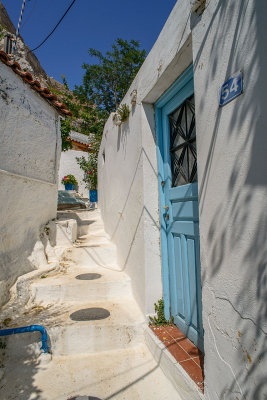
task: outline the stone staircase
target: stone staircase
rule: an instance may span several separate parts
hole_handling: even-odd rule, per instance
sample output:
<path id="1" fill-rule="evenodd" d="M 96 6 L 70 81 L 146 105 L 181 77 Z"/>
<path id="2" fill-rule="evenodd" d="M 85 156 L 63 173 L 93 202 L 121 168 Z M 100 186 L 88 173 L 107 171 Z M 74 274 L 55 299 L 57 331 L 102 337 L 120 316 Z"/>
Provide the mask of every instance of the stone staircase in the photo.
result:
<path id="1" fill-rule="evenodd" d="M 83 399 L 96 400 L 100 399 L 155 400 L 181 400 L 180 396 L 164 374 L 144 343 L 145 320 L 132 295 L 130 278 L 118 268 L 116 257 L 116 249 L 104 231 L 99 210 L 72 213 L 71 217 L 77 220 L 79 240 L 68 248 L 65 258 L 65 264 L 59 271 L 51 272 L 32 282 L 31 287 L 31 306 L 16 316 L 16 326 L 40 324 L 47 328 L 53 357 L 39 355 L 40 337 L 38 333 L 15 335 L 8 338 L 5 360 L 5 377 L 0 383 L 0 399 L 5 400 L 17 399 L 52 400 Z M 61 219 L 67 218 L 62 215 Z"/>

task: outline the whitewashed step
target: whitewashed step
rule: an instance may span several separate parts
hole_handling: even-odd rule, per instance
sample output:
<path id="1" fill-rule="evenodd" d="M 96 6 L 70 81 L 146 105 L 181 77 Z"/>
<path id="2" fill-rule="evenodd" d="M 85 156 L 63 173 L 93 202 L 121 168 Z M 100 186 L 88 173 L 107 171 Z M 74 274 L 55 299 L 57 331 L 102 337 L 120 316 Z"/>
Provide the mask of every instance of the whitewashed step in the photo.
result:
<path id="1" fill-rule="evenodd" d="M 47 400 L 65 400 L 80 395 L 85 400 L 91 399 L 130 400 L 183 400 L 158 366 L 145 345 L 139 345 L 126 350 L 113 351 L 76 357 L 56 357 L 46 366 L 38 365 L 37 360 L 27 361 L 22 369 L 20 362 L 7 365 L 6 374 L 8 381 L 0 390 L 0 399 L 14 399 L 27 400 L 32 399 Z"/>
<path id="2" fill-rule="evenodd" d="M 132 293 L 130 277 L 123 272 L 110 270 L 99 267 L 97 268 L 73 268 L 65 274 L 59 273 L 53 276 L 38 280 L 31 285 L 32 299 L 36 304 L 47 304 L 71 302 L 85 302 L 106 300 L 113 299 L 121 299 L 130 297 Z"/>
<path id="3" fill-rule="evenodd" d="M 94 242 L 94 246 L 88 246 L 88 243 L 77 245 L 70 250 L 69 257 L 77 266 L 90 267 L 97 267 L 97 266 L 113 270 L 120 270 L 117 264 L 117 257 L 116 246 L 112 244 L 102 245 L 96 246 Z"/>
<path id="4" fill-rule="evenodd" d="M 10 327 L 32 325 L 43 325 L 47 330 L 50 339 L 52 354 L 57 356 L 68 355 L 88 354 L 98 352 L 131 347 L 144 341 L 144 319 L 143 315 L 132 298 L 127 300 L 84 303 L 75 303 L 57 304 L 53 306 L 35 308 L 23 317 L 14 320 L 15 326 L 11 322 Z M 9 354 L 18 357 L 23 357 L 27 354 L 38 352 L 40 334 L 38 333 L 14 335 L 8 337 L 8 350 Z M 104 309 L 107 318 L 103 319 L 87 321 L 74 321 L 71 316 L 74 313 L 89 308 Z M 99 315 L 98 311 L 95 315 Z"/>

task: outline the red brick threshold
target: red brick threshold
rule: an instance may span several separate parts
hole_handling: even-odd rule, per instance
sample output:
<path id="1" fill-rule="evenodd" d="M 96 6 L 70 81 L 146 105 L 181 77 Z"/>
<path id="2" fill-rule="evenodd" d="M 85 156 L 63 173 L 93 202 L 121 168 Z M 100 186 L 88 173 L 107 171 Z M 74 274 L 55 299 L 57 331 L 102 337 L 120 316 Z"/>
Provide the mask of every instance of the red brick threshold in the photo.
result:
<path id="1" fill-rule="evenodd" d="M 204 356 L 202 352 L 188 339 L 184 336 L 182 332 L 174 325 L 158 327 L 158 326 L 151 325 L 150 328 L 173 356 L 176 360 L 183 368 L 191 378 L 195 382 L 202 392 L 204 391 L 204 374 L 203 370 L 204 364 Z"/>

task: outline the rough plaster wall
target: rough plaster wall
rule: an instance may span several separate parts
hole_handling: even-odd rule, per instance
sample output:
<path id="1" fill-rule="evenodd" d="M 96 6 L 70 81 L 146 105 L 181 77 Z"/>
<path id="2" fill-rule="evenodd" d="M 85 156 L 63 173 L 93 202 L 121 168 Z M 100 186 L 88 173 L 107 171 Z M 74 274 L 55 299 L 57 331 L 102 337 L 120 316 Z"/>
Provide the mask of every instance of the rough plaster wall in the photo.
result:
<path id="1" fill-rule="evenodd" d="M 53 108 L 24 82 L 9 68 L 0 62 L 0 133 L 1 137 L 0 156 L 0 174 L 1 178 L 0 211 L 0 304 L 7 299 L 8 293 L 7 289 L 11 286 L 19 275 L 34 269 L 34 265 L 29 259 L 35 244 L 39 237 L 40 227 L 56 216 L 57 198 L 57 176 L 58 162 L 60 155 L 60 127 L 58 114 Z"/>
<path id="2" fill-rule="evenodd" d="M 141 308 L 146 315 L 154 312 L 154 303 L 162 296 L 158 201 L 157 163 L 156 156 L 154 111 L 152 105 L 190 63 L 193 59 L 189 57 L 186 49 L 189 45 L 187 41 L 190 34 L 190 26 L 188 17 L 190 12 L 190 0 L 182 0 L 176 4 L 163 30 L 125 97 L 122 103 L 127 103 L 131 109 L 129 120 L 120 127 L 114 126 L 111 116 L 105 127 L 99 157 L 99 204 L 106 229 L 117 246 L 119 264 L 131 277 L 134 294 Z M 137 92 L 137 104 L 131 107 L 130 94 L 135 88 Z M 182 62 L 178 63 L 182 48 L 186 55 Z M 105 151 L 105 163 L 102 157 Z"/>
<path id="3" fill-rule="evenodd" d="M 237 0 L 225 1 L 211 0 L 201 18 L 195 20 L 192 16 L 196 109 L 198 160 L 201 260 L 203 288 L 203 314 L 205 334 L 205 391 L 207 399 L 242 400 L 262 400 L 267 398 L 266 295 L 267 280 L 266 273 L 266 208 L 267 183 L 266 179 L 267 129 L 266 99 L 267 87 L 266 71 L 267 67 L 267 53 L 266 38 L 267 15 L 266 2 L 262 0 Z M 244 71 L 244 93 L 223 108 L 218 109 L 218 92 L 220 87 L 227 78 L 239 70 Z"/>
<path id="4" fill-rule="evenodd" d="M 83 182 L 84 174 L 76 161 L 76 157 L 80 157 L 84 156 L 84 157 L 88 158 L 88 153 L 82 151 L 74 150 L 70 150 L 61 153 L 59 172 L 58 179 L 58 188 L 63 191 L 66 187 L 61 183 L 61 179 L 66 175 L 70 174 L 74 175 L 78 182 L 78 192 L 84 197 L 89 198 L 89 192 L 86 186 L 85 182 Z"/>
<path id="5" fill-rule="evenodd" d="M 141 138 L 139 134 L 141 127 L 140 119 L 136 115 L 137 112 L 140 117 L 140 107 L 136 108 L 131 112 L 137 117 L 130 119 L 120 127 L 115 127 L 110 119 L 105 126 L 103 140 L 99 155 L 99 173 L 100 177 L 99 188 L 99 200 L 101 211 L 105 224 L 105 228 L 118 248 L 118 262 L 122 269 L 127 271 L 133 277 L 133 286 L 136 290 L 141 305 L 145 306 L 145 292 L 144 288 L 145 272 L 142 268 L 144 264 L 144 254 L 143 245 L 144 239 L 142 225 L 143 210 L 142 177 L 142 155 Z M 136 276 L 139 276 L 139 287 L 136 281 Z M 105 162 L 102 154 L 105 150 Z"/>

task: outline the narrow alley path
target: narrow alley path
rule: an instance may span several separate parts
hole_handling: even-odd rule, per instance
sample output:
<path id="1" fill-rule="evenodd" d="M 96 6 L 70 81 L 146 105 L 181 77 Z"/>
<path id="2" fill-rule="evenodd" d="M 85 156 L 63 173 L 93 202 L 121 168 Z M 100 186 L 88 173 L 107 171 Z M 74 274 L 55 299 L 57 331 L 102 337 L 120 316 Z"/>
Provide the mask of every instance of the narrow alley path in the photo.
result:
<path id="1" fill-rule="evenodd" d="M 161 370 L 145 345 L 143 332 L 146 324 L 143 316 L 132 296 L 130 279 L 125 273 L 120 271 L 116 259 L 116 249 L 104 232 L 99 210 L 72 213 L 78 223 L 79 240 L 67 250 L 65 260 L 67 266 L 59 272 L 44 276 L 32 283 L 31 289 L 34 313 L 22 313 L 16 320 L 17 326 L 32 324 L 41 324 L 46 327 L 51 341 L 52 360 L 47 360 L 43 355 L 36 357 L 38 334 L 13 336 L 9 342 L 5 376 L 0 393 L 0 399 L 64 400 L 71 399 L 88 399 L 167 400 L 180 400 L 181 398 Z"/>

